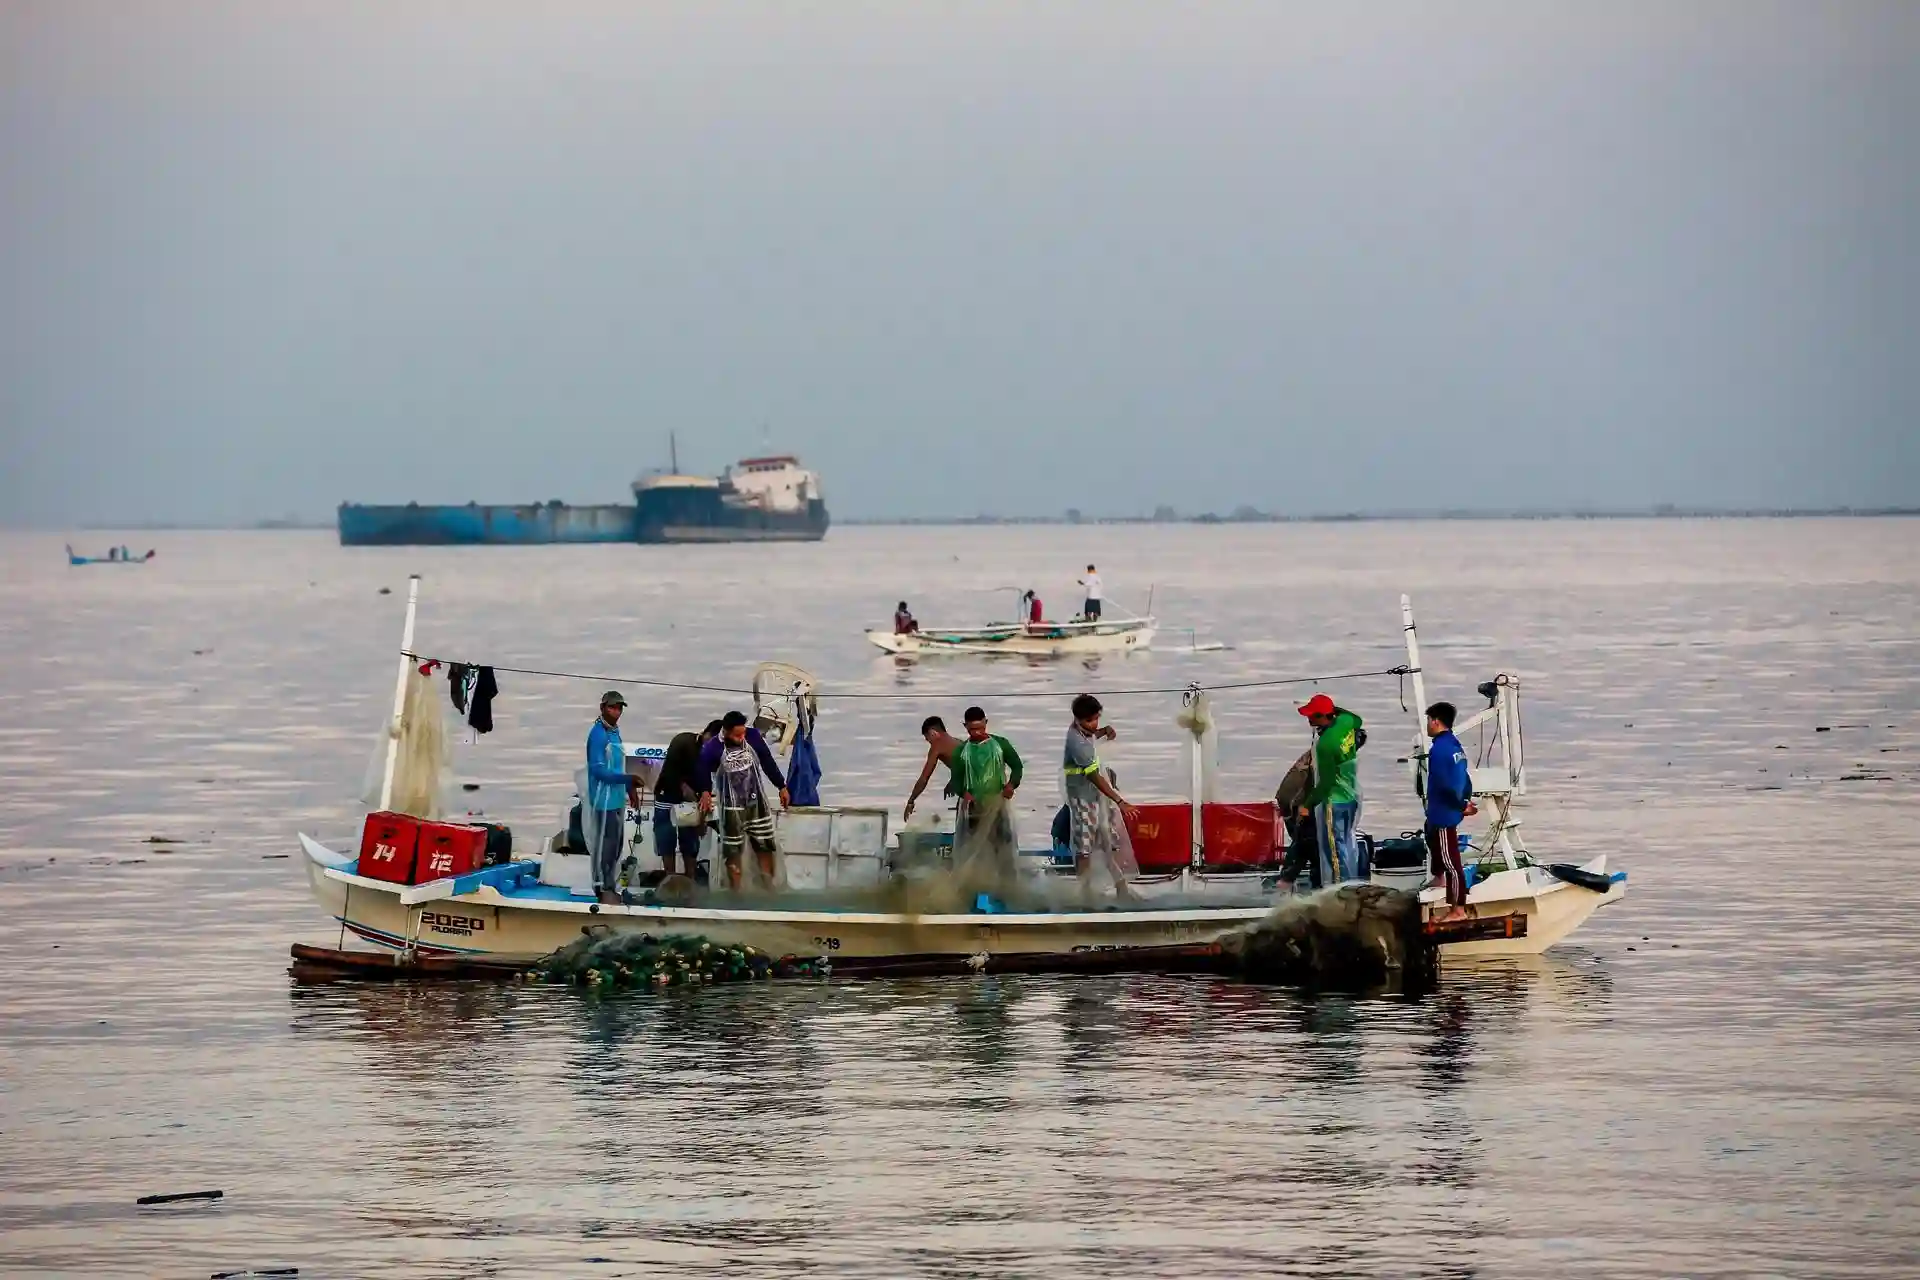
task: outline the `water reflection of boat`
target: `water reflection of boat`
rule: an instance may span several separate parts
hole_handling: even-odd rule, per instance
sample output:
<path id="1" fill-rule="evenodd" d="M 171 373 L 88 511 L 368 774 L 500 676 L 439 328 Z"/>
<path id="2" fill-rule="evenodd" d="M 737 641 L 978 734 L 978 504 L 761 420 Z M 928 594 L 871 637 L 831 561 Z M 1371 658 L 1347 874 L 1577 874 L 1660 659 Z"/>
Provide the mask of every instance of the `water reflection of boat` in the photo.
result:
<path id="1" fill-rule="evenodd" d="M 1071 869 L 1029 857 L 1017 910 L 988 895 L 926 898 L 932 908 L 902 909 L 901 887 L 926 866 L 908 866 L 889 837 L 886 811 L 826 806 L 798 808 L 779 817 L 780 862 L 774 885 L 746 898 L 723 886 L 669 897 L 649 888 L 618 902 L 598 902 L 577 874 L 585 857 L 556 836 L 535 855 L 488 865 L 464 865 L 438 878 L 368 874 L 360 856 L 300 835 L 308 881 L 323 909 L 361 939 L 400 953 L 524 961 L 547 955 L 589 931 L 696 934 L 722 945 L 749 945 L 774 954 L 973 961 L 978 969 L 995 956 L 1028 957 L 1212 943 L 1266 917 L 1286 891 L 1277 878 L 1282 839 L 1273 805 L 1209 803 L 1196 747 L 1187 802 L 1153 808 L 1165 832 L 1149 833 L 1139 819 L 1131 833 L 1143 872 L 1122 901 L 1081 897 Z M 1476 795 L 1491 813 L 1468 902 L 1474 918 L 1456 925 L 1430 922 L 1428 936 L 1450 954 L 1526 954 L 1550 948 L 1623 891 L 1624 873 L 1610 872 L 1604 853 L 1576 867 L 1537 863 L 1524 849 L 1514 808 L 1526 789 L 1516 681 L 1505 675 L 1483 686 L 1490 706 L 1460 728 L 1489 724 L 1495 748 L 1476 768 Z M 754 721 L 780 753 L 788 756 L 810 733 L 816 691 L 812 677 L 798 668 L 768 663 L 754 675 Z M 1375 879 L 1416 891 L 1432 916 L 1445 907 L 1440 889 L 1421 889 L 1425 861 L 1406 869 L 1375 868 Z M 401 739 L 412 643 L 414 599 L 410 597 L 393 741 Z M 1403 606 L 1416 707 L 1425 703 L 1410 606 Z M 632 823 L 633 851 L 646 853 L 652 824 Z M 397 815 L 374 814 L 361 848 L 369 848 L 376 818 L 392 823 Z M 392 753 L 385 790 L 392 795 Z"/>

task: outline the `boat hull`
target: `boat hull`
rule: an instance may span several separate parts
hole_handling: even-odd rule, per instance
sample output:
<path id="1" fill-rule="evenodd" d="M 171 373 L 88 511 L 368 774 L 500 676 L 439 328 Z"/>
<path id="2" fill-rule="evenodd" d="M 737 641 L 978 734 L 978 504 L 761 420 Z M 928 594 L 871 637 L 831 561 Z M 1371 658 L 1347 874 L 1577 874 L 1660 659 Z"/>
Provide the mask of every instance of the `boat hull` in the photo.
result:
<path id="1" fill-rule="evenodd" d="M 1539 954 L 1565 940 L 1597 910 L 1625 896 L 1625 874 L 1615 872 L 1605 893 L 1558 880 L 1541 867 L 1535 866 L 1499 872 L 1474 885 L 1468 896 L 1468 906 L 1481 914 L 1519 914 L 1527 920 L 1522 936 L 1463 941 L 1445 945 L 1442 952 L 1449 960 Z M 1603 855 L 1583 865 L 1582 870 L 1606 877 L 1608 859 Z M 1431 899 L 1438 891 L 1428 891 L 1422 899 Z"/>
<path id="2" fill-rule="evenodd" d="M 876 958 L 1067 954 L 1099 950 L 1192 945 L 1214 942 L 1267 916 L 1276 902 L 1270 898 L 1235 906 L 1034 913 L 909 914 L 867 911 L 604 905 L 562 893 L 531 899 L 486 885 L 453 894 L 451 882 L 411 889 L 354 875 L 353 861 L 302 835 L 309 885 L 323 909 L 353 935 L 381 947 L 433 955 L 525 962 L 550 954 L 590 931 L 696 935 L 727 945 L 749 945 L 776 955 Z M 1527 924 L 1510 936 L 1441 942 L 1446 959 L 1536 954 L 1561 941 L 1600 907 L 1625 893 L 1617 879 L 1605 894 L 1564 883 L 1535 867 L 1499 873 L 1476 886 L 1468 901 L 1483 918 L 1524 914 Z M 1605 857 L 1586 864 L 1585 870 L 1605 875 Z"/>
<path id="3" fill-rule="evenodd" d="M 694 934 L 726 945 L 750 945 L 775 955 L 879 957 L 1067 953 L 1092 950 L 1211 942 L 1266 915 L 1270 905 L 1209 909 L 1030 914 L 907 915 L 895 913 L 599 905 L 585 898 L 520 903 L 487 886 L 472 893 L 411 905 L 402 902 L 402 887 L 353 875 L 309 858 L 309 882 L 321 907 L 362 940 L 397 950 L 412 946 L 424 954 L 530 961 L 551 953 L 591 930 L 665 934 Z"/>
<path id="4" fill-rule="evenodd" d="M 339 539 L 342 546 L 443 545 L 526 545 L 633 542 L 636 532 L 634 507 L 614 504 L 581 506 L 546 503 L 526 505 L 425 506 L 416 504 L 381 506 L 342 503 L 337 514 Z"/>

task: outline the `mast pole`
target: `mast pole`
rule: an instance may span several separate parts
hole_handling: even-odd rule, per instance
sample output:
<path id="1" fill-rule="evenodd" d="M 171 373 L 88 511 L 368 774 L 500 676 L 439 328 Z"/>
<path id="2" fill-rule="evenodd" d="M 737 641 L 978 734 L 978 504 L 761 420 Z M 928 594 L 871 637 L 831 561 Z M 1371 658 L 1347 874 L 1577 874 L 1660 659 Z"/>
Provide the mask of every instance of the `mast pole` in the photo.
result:
<path id="1" fill-rule="evenodd" d="M 677 433 L 670 430 L 670 468 L 673 474 L 678 475 L 679 471 L 677 456 Z"/>
<path id="2" fill-rule="evenodd" d="M 1424 795 L 1424 767 L 1426 758 L 1425 709 L 1427 705 L 1416 628 L 1409 596 L 1403 593 L 1401 600 L 1403 627 L 1408 658 L 1408 672 L 1411 677 L 1415 703 L 1413 710 L 1414 724 L 1409 764 L 1419 792 Z"/>
<path id="3" fill-rule="evenodd" d="M 399 741 L 403 729 L 408 668 L 412 660 L 420 576 L 413 573 L 410 577 L 402 644 L 400 651 L 392 713 L 390 722 L 379 808 L 384 812 L 391 808 Z"/>

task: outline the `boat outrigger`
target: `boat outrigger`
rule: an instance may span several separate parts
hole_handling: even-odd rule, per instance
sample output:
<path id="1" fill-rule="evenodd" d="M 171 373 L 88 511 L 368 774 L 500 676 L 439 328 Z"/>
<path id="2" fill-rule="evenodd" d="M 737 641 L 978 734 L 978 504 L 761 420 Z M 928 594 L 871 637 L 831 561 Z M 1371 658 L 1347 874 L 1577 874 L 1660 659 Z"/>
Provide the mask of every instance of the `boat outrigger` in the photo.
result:
<path id="1" fill-rule="evenodd" d="M 411 583 L 380 811 L 369 815 L 357 854 L 300 834 L 304 870 L 323 910 L 358 938 L 401 956 L 530 963 L 592 931 L 686 933 L 777 954 L 945 959 L 984 968 L 994 956 L 1029 957 L 1210 943 L 1264 919 L 1292 888 L 1279 880 L 1283 830 L 1273 801 L 1226 805 L 1205 799 L 1200 750 L 1194 750 L 1190 795 L 1180 803 L 1144 806 L 1129 828 L 1141 871 L 1122 899 L 1089 900 L 1053 850 L 1020 853 L 1026 900 L 1049 906 L 1012 908 L 984 893 L 962 908 L 914 909 L 913 886 L 941 873 L 939 841 L 919 833 L 890 833 L 887 811 L 847 807 L 797 807 L 779 815 L 779 884 L 754 895 L 715 885 L 702 890 L 643 874 L 658 863 L 649 822 L 632 823 L 636 886 L 616 904 L 596 901 L 585 862 L 563 833 L 530 850 L 482 857 L 486 831 L 391 814 L 396 756 L 404 732 L 419 581 Z M 1516 678 L 1502 675 L 1480 687 L 1490 705 L 1458 728 L 1489 727 L 1493 738 L 1486 759 L 1475 766 L 1475 792 L 1493 821 L 1474 842 L 1469 924 L 1443 932 L 1442 956 L 1537 953 L 1565 939 L 1599 907 L 1623 896 L 1625 873 L 1610 870 L 1604 853 L 1574 866 L 1536 863 L 1521 840 L 1517 805 L 1527 792 Z M 787 758 L 811 730 L 816 683 L 800 668 L 770 663 L 755 673 L 752 718 L 777 754 Z M 1417 893 L 1430 918 L 1444 911 L 1444 894 L 1428 882 L 1424 850 L 1414 859 L 1399 840 L 1378 845 L 1372 879 Z M 1410 603 L 1401 602 L 1417 707 L 1425 703 Z M 630 747 L 629 770 L 648 781 L 661 749 Z M 1189 709 L 1207 694 L 1196 686 L 1188 691 Z"/>

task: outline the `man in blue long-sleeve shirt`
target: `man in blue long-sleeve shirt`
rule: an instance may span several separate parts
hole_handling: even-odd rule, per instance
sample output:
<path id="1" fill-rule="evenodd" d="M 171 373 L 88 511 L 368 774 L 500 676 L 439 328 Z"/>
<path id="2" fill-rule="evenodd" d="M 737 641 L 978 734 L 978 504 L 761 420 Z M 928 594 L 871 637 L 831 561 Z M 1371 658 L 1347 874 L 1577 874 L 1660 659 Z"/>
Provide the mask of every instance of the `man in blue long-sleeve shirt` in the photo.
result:
<path id="1" fill-rule="evenodd" d="M 599 717 L 589 731 L 586 748 L 586 784 L 582 799 L 582 827 L 592 859 L 593 879 L 597 900 L 606 903 L 618 901 L 614 891 L 618 865 L 625 839 L 625 816 L 628 805 L 637 804 L 638 779 L 628 773 L 624 748 L 618 727 L 627 700 L 616 690 L 606 691 L 601 700 Z"/>
<path id="2" fill-rule="evenodd" d="M 1427 766 L 1424 834 L 1430 857 L 1430 867 L 1445 885 L 1448 907 L 1446 919 L 1464 915 L 1467 887 L 1459 848 L 1458 826 L 1464 817 L 1476 814 L 1466 753 L 1452 731 L 1457 709 L 1448 702 L 1438 702 L 1427 708 L 1427 734 L 1431 740 Z"/>
<path id="3" fill-rule="evenodd" d="M 719 807 L 722 854 L 731 887 L 738 891 L 742 884 L 742 857 L 746 843 L 751 841 L 764 887 L 775 887 L 775 822 L 761 781 L 762 771 L 777 790 L 783 810 L 792 802 L 785 778 L 760 732 L 748 725 L 745 714 L 730 710 L 722 720 L 721 735 L 703 745 L 699 759 L 701 805 L 707 812 Z"/>

